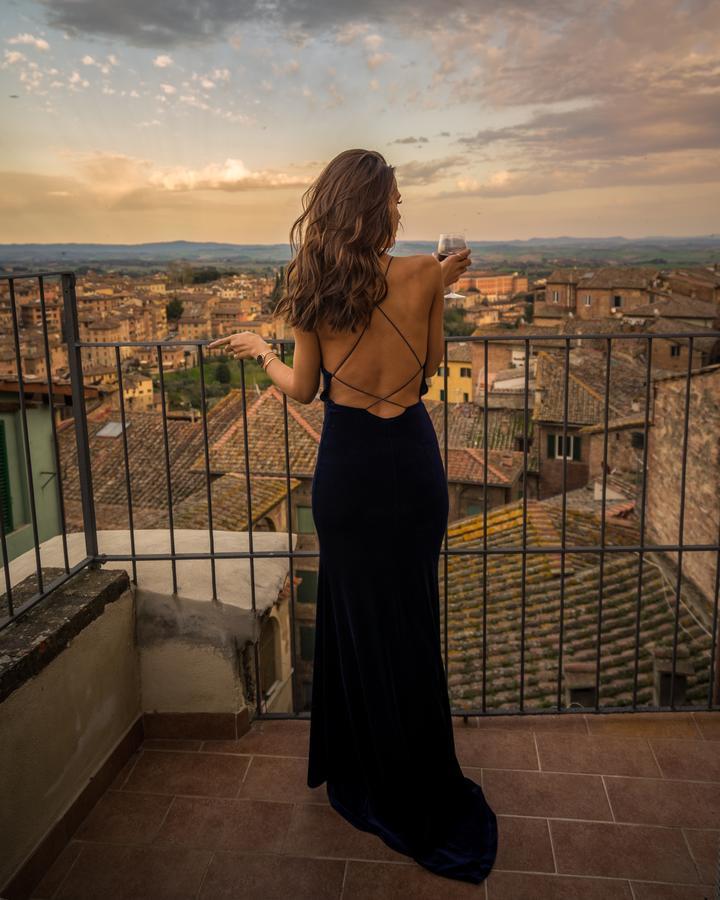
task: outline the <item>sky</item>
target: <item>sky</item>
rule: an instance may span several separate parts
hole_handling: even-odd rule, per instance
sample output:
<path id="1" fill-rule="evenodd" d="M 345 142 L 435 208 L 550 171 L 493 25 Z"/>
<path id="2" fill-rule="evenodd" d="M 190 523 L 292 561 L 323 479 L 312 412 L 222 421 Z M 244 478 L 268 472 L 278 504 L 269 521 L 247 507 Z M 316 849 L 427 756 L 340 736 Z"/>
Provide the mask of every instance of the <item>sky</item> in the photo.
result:
<path id="1" fill-rule="evenodd" d="M 286 0 L 4 0 L 0 36 L 0 242 L 132 242 L 180 240 L 261 243 L 288 242 L 291 223 L 302 211 L 302 194 L 336 153 L 355 147 L 378 150 L 395 168 L 402 199 L 399 240 L 433 240 L 443 231 L 463 231 L 469 240 L 502 240 L 565 236 L 701 235 L 720 232 L 720 3 L 715 0 L 462 0 L 449 4 L 436 0 Z"/>

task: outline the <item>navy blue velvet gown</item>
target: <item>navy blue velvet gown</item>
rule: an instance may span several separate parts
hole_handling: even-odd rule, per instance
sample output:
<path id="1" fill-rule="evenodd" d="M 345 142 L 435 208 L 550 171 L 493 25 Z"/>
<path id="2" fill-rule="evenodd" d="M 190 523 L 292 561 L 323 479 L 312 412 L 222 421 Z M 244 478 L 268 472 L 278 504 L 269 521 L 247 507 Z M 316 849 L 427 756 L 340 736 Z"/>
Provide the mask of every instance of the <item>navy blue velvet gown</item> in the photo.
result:
<path id="1" fill-rule="evenodd" d="M 497 852 L 497 821 L 479 785 L 463 775 L 456 756 L 440 638 L 438 563 L 448 515 L 447 483 L 437 436 L 422 399 L 387 419 L 361 408 L 337 403 L 328 397 L 331 375 L 323 366 L 325 414 L 312 486 L 312 509 L 319 542 L 319 564 L 308 772 L 307 785 L 314 788 L 325 782 L 331 806 L 358 829 L 376 834 L 389 846 L 440 876 L 480 884 L 491 870 Z M 419 398 L 428 390 L 424 377 L 420 378 Z"/>

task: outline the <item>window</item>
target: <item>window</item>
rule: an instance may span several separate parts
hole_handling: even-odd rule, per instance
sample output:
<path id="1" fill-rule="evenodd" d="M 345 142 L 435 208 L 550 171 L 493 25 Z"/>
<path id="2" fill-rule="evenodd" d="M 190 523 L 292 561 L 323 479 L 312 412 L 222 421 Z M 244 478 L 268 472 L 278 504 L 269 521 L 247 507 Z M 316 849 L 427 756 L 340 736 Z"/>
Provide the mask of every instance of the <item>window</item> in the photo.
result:
<path id="1" fill-rule="evenodd" d="M 296 590 L 296 597 L 298 602 L 309 603 L 316 603 L 318 578 L 318 570 L 297 570 L 297 575 L 303 579 Z"/>
<path id="2" fill-rule="evenodd" d="M 579 706 L 587 708 L 596 706 L 596 693 L 594 687 L 575 687 L 569 689 L 568 693 L 569 697 L 569 705 Z"/>
<path id="3" fill-rule="evenodd" d="M 565 452 L 563 452 L 563 438 L 562 434 L 547 434 L 547 454 L 548 458 L 564 458 L 571 459 L 576 461 L 581 459 L 581 438 L 576 435 L 566 435 L 565 442 Z"/>
<path id="4" fill-rule="evenodd" d="M 480 514 L 484 512 L 483 501 L 477 502 L 471 502 L 467 503 L 466 508 L 465 515 L 467 516 Z"/>
<path id="5" fill-rule="evenodd" d="M 312 662 L 314 659 L 315 635 L 315 627 L 308 625 L 300 625 L 300 651 L 301 659 Z"/>
<path id="6" fill-rule="evenodd" d="M 461 367 L 460 370 L 460 376 L 463 377 L 471 377 L 471 368 L 469 367 Z"/>
<path id="7" fill-rule="evenodd" d="M 679 357 L 681 353 L 681 349 L 680 345 L 672 345 L 671 347 L 671 351 L 670 353 L 671 357 Z"/>
<path id="8" fill-rule="evenodd" d="M 643 449 L 644 445 L 644 432 L 631 432 L 631 447 L 638 449 Z"/>
<path id="9" fill-rule="evenodd" d="M 613 308 L 620 308 L 622 304 L 622 299 L 621 295 L 614 295 L 612 304 Z"/>
<path id="10" fill-rule="evenodd" d="M 314 521 L 312 515 L 312 511 L 310 506 L 298 505 L 296 507 L 297 525 L 297 531 L 300 533 L 311 533 L 315 531 Z"/>
<path id="11" fill-rule="evenodd" d="M 584 301 L 586 306 L 590 306 L 591 304 L 592 299 L 590 294 L 586 294 L 585 296 L 585 300 Z"/>
<path id="12" fill-rule="evenodd" d="M 439 365 L 437 371 L 437 375 L 440 376 L 444 375 L 444 367 L 441 365 Z"/>
<path id="13" fill-rule="evenodd" d="M 5 422 L 0 419 L 0 496 L 1 500 L 3 521 L 5 532 L 7 534 L 14 530 L 12 507 L 11 487 L 9 478 L 7 448 L 5 429 Z"/>
<path id="14" fill-rule="evenodd" d="M 445 399 L 445 391 L 442 389 L 441 388 L 439 392 L 440 396 L 439 400 L 444 401 Z"/>
<path id="15" fill-rule="evenodd" d="M 469 396 L 468 392 L 463 392 L 463 402 L 467 403 L 468 401 L 469 403 Z"/>
<path id="16" fill-rule="evenodd" d="M 671 672 L 662 672 L 657 676 L 654 697 L 655 704 L 659 706 L 670 706 L 671 684 Z M 687 686 L 687 676 L 676 671 L 674 680 L 673 697 L 674 704 L 683 705 L 685 701 Z"/>
<path id="17" fill-rule="evenodd" d="M 553 302 L 558 304 L 559 300 L 559 291 L 555 290 L 554 289 L 552 293 L 553 295 Z"/>

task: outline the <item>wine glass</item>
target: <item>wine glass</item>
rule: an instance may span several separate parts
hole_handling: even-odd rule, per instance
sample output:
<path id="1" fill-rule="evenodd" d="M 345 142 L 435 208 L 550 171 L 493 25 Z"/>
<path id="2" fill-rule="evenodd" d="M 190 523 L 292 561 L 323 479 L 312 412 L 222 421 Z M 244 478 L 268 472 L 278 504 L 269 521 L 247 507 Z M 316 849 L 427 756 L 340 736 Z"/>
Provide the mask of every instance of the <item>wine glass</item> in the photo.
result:
<path id="1" fill-rule="evenodd" d="M 451 254 L 459 252 L 467 247 L 465 237 L 463 233 L 441 233 L 438 242 L 437 257 L 441 262 Z M 450 286 L 450 291 L 444 295 L 446 299 L 458 299 L 463 296 L 454 292 L 455 283 Z"/>

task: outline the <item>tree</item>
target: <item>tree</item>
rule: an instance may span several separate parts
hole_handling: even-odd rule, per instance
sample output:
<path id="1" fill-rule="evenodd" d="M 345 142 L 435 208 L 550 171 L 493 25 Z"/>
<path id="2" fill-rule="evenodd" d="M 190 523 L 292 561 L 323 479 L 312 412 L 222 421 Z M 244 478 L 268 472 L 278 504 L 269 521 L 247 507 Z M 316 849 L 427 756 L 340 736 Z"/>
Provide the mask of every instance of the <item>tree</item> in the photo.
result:
<path id="1" fill-rule="evenodd" d="M 181 317 L 184 306 L 183 302 L 175 296 L 166 305 L 166 309 L 168 321 L 177 321 Z"/>
<path id="2" fill-rule="evenodd" d="M 215 377 L 217 382 L 221 384 L 229 384 L 231 381 L 231 373 L 228 365 L 224 361 L 217 364 L 215 371 Z"/>

